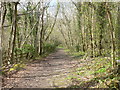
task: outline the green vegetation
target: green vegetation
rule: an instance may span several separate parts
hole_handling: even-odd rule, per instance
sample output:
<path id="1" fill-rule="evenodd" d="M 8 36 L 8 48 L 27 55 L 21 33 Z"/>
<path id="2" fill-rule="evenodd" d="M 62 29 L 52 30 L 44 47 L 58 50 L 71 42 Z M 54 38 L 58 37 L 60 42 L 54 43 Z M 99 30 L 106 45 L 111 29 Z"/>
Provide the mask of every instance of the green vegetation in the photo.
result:
<path id="1" fill-rule="evenodd" d="M 48 43 L 43 45 L 45 46 L 43 47 L 44 49 L 44 53 L 49 53 L 55 51 L 55 50 L 57 46 L 56 44 L 52 44 Z"/>
<path id="2" fill-rule="evenodd" d="M 116 69 L 112 69 L 112 65 L 109 61 L 109 58 L 99 57 L 95 58 L 92 59 L 90 57 L 89 60 L 85 61 L 87 60 L 78 59 L 83 61 L 80 64 L 81 67 L 75 69 L 77 70 L 72 74 L 70 76 L 69 75 L 67 79 L 71 80 L 75 82 L 77 82 L 77 84 L 70 87 L 73 88 L 82 88 L 80 87 L 84 88 L 82 87 L 95 88 L 114 88 L 118 89 L 119 88 L 119 84 L 120 78 L 118 77 L 120 77 L 118 73 L 117 75 L 117 67 Z M 84 63 L 86 64 L 82 65 Z M 79 62 L 81 62 L 80 60 Z M 88 62 L 86 63 L 84 62 Z"/>
<path id="3" fill-rule="evenodd" d="M 20 70 L 25 67 L 25 64 L 16 64 L 12 67 L 14 68 L 10 68 L 9 72 L 16 70 L 18 70 L 16 71 Z"/>

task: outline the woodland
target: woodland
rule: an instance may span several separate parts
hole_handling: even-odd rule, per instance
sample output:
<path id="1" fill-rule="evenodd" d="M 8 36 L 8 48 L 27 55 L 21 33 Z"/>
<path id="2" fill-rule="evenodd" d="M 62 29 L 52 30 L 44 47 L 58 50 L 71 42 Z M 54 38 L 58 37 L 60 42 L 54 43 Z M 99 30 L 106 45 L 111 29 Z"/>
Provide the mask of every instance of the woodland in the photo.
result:
<path id="1" fill-rule="evenodd" d="M 120 89 L 120 2 L 83 2 L 72 0 L 69 2 L 61 2 L 53 0 L 43 1 L 45 0 L 38 0 L 38 2 L 31 1 L 21 2 L 21 0 L 18 0 L 18 2 L 0 2 L 0 18 L 1 23 L 0 36 L 0 73 L 2 76 L 1 80 L 2 84 L 2 87 L 8 88 L 13 85 L 11 83 L 10 85 L 11 76 L 13 79 L 15 74 L 22 78 L 22 74 L 18 73 L 21 72 L 25 73 L 25 69 L 29 67 L 34 73 L 29 73 L 31 76 L 38 72 L 35 68 L 41 68 L 41 65 L 46 68 L 46 67 L 51 68 L 52 66 L 56 66 L 52 69 L 50 69 L 50 73 L 53 73 L 55 68 L 58 66 L 55 63 L 59 62 L 61 65 L 59 68 L 59 70 L 68 65 L 70 67 L 74 65 L 74 63 L 70 64 L 71 62 L 75 62 L 75 66 L 69 70 L 75 69 L 71 71 L 64 77 L 59 73 L 57 73 L 59 76 L 58 80 L 54 81 L 53 79 L 49 80 L 52 81 L 58 86 L 56 87 L 55 86 L 48 87 L 46 83 L 46 87 L 48 88 L 114 88 L 118 90 Z M 38 81 L 34 83 L 34 84 L 45 83 L 45 79 L 43 82 L 40 82 L 42 75 Z M 36 61 L 36 66 L 33 70 L 31 65 Z M 71 84 L 65 86 L 65 81 L 69 81 Z M 44 75 L 44 71 L 48 71 L 45 68 L 41 71 Z M 33 85 L 27 88 L 35 88 L 35 86 Z M 30 80 L 25 82 L 29 84 Z M 30 81 L 34 81 L 33 77 Z M 38 84 L 37 88 L 42 88 L 39 86 Z M 64 74 L 63 70 L 60 72 Z M 65 71 L 70 71 L 66 69 L 65 69 Z M 15 82 L 15 80 L 11 81 L 11 82 Z M 22 88 L 27 87 L 26 85 Z M 45 76 L 49 79 L 51 78 Z M 62 76 L 64 79 L 62 81 Z M 58 83 L 60 81 L 63 83 Z M 46 58 L 48 57 L 53 59 Z M 18 83 L 18 87 L 20 87 Z"/>

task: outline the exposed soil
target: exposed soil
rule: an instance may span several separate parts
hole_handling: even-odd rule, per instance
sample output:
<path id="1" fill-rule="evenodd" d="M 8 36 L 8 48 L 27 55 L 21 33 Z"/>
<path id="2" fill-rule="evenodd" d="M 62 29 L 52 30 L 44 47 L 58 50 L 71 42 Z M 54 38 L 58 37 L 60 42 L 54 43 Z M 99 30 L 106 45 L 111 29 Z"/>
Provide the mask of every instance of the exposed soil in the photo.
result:
<path id="1" fill-rule="evenodd" d="M 20 71 L 15 74 L 14 74 L 10 77 L 6 77 L 5 80 L 4 85 L 5 83 L 4 88 L 62 88 L 60 87 L 64 88 L 68 87 L 72 85 L 72 81 L 66 78 L 71 74 L 71 73 L 74 69 L 74 68 L 78 62 L 77 60 L 74 60 L 69 56 L 65 53 L 63 49 L 58 49 L 57 52 L 51 54 L 43 60 L 38 60 L 29 64 L 25 67 L 26 68 Z"/>

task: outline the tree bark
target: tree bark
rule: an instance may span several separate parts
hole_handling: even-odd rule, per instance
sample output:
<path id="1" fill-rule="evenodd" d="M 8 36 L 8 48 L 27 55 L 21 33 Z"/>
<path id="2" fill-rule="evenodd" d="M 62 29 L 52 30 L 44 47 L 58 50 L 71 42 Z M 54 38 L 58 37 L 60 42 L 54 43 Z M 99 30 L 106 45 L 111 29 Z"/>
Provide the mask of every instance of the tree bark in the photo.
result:
<path id="1" fill-rule="evenodd" d="M 40 34 L 40 50 L 39 54 L 42 55 L 43 47 L 43 37 L 44 25 L 44 9 L 45 11 L 44 7 L 43 7 L 41 19 L 42 24 Z"/>
<path id="2" fill-rule="evenodd" d="M 106 3 L 107 16 L 108 18 L 110 29 L 111 38 L 112 44 L 111 42 L 112 49 L 111 50 L 112 64 L 113 68 L 116 67 L 115 54 L 115 32 L 114 34 L 115 30 L 113 25 L 111 13 L 108 7 L 108 3 Z"/>
<path id="3" fill-rule="evenodd" d="M 12 49 L 11 57 L 10 61 L 12 65 L 14 62 L 13 58 L 14 60 L 14 52 L 16 44 L 16 38 L 17 26 L 17 8 L 18 2 L 15 2 L 14 5 L 14 36 L 12 45 Z"/>
<path id="4" fill-rule="evenodd" d="M 2 40 L 4 27 L 5 18 L 7 9 L 6 8 L 6 3 L 2 3 L 1 1 L 1 16 L 0 14 L 1 18 L 0 22 L 1 20 L 0 33 L 0 69 L 2 65 Z"/>
<path id="5" fill-rule="evenodd" d="M 3 19 L 2 21 L 3 17 L 3 8 L 2 3 L 0 3 L 1 5 L 1 11 L 0 13 L 1 15 L 0 14 L 1 18 L 0 22 L 1 20 L 0 31 L 0 70 L 1 72 L 2 65 L 2 37 L 3 25 L 2 26 Z M 1 77 L 0 79 L 1 81 Z M 1 76 L 1 73 L 0 74 Z"/>
<path id="6" fill-rule="evenodd" d="M 117 45 L 118 53 L 117 51 L 118 59 L 120 59 L 120 4 L 119 2 L 118 9 L 118 16 L 117 17 L 118 21 L 117 26 L 117 30 L 116 35 L 117 33 L 116 37 L 117 35 Z"/>

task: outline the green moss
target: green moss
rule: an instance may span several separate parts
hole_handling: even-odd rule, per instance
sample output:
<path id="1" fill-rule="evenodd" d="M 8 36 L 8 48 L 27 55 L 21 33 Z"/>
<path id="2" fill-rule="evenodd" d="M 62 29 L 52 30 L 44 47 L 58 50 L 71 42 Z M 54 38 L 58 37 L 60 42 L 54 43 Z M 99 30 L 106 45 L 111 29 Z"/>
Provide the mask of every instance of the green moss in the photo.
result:
<path id="1" fill-rule="evenodd" d="M 106 68 L 102 68 L 96 71 L 94 72 L 97 73 L 101 73 L 106 72 Z"/>

